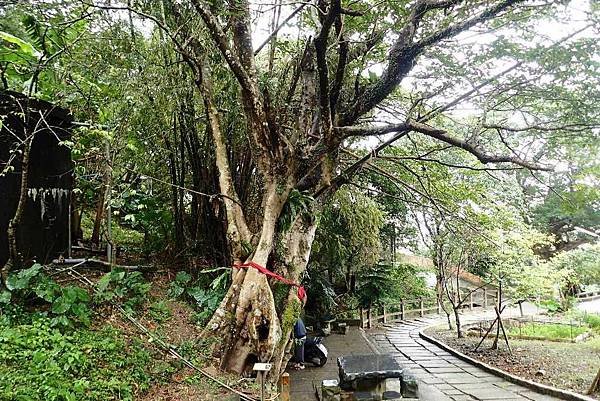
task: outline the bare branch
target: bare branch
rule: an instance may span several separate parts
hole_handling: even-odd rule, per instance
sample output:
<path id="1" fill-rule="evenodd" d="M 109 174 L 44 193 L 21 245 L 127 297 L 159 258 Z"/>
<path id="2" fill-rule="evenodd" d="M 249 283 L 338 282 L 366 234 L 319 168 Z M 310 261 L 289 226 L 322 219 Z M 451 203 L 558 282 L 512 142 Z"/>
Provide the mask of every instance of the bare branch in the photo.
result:
<path id="1" fill-rule="evenodd" d="M 210 34 L 242 88 L 250 93 L 257 94 L 250 77 L 241 62 L 241 61 L 232 50 L 229 45 L 228 39 L 221 26 L 206 4 L 201 0 L 191 0 L 194 6 L 200 15 L 207 27 Z"/>
<path id="2" fill-rule="evenodd" d="M 279 25 L 274 29 L 266 40 L 262 43 L 258 47 L 254 52 L 255 57 L 277 34 L 278 34 L 279 30 L 283 27 L 294 17 L 309 4 L 307 3 L 303 3 L 297 8 Z"/>
<path id="3" fill-rule="evenodd" d="M 408 123 L 411 130 L 415 131 L 462 149 L 465 150 L 473 155 L 483 164 L 492 163 L 512 163 L 532 170 L 553 171 L 552 167 L 548 166 L 544 166 L 528 162 L 516 156 L 496 155 L 487 154 L 478 146 L 467 141 L 450 136 L 445 130 L 437 129 L 425 124 L 414 121 Z"/>
<path id="4" fill-rule="evenodd" d="M 408 23 L 399 34 L 399 38 L 390 50 L 388 57 L 388 64 L 381 78 L 364 92 L 340 118 L 340 125 L 347 125 L 352 123 L 362 115 L 368 112 L 388 96 L 398 85 L 413 67 L 417 58 L 430 46 L 444 39 L 451 37 L 476 25 L 491 19 L 501 12 L 522 0 L 505 0 L 495 6 L 484 11 L 477 16 L 442 30 L 418 42 L 413 42 L 418 27 L 427 11 L 447 7 L 456 3 L 461 0 L 430 1 L 418 1 L 413 7 Z"/>

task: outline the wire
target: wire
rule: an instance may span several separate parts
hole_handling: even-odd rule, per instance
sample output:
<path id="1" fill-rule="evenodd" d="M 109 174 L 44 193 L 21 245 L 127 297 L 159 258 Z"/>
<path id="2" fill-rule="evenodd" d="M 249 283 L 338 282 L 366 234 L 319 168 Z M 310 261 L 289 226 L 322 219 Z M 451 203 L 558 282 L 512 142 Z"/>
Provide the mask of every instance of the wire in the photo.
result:
<path id="1" fill-rule="evenodd" d="M 174 184 L 164 180 L 144 174 L 138 172 L 132 169 L 127 167 L 123 167 L 124 169 L 132 172 L 138 174 L 140 174 L 142 179 L 146 178 L 180 189 L 185 191 L 191 193 L 211 198 L 211 199 L 216 197 L 221 198 L 225 198 L 231 200 L 231 201 L 241 205 L 237 200 L 227 195 L 221 193 L 211 194 L 205 193 Z"/>

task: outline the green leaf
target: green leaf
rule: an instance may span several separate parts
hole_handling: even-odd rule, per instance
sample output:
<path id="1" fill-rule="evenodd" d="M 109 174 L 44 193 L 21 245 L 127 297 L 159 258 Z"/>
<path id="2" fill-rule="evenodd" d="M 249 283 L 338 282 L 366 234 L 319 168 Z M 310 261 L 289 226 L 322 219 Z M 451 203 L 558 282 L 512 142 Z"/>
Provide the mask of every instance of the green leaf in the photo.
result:
<path id="1" fill-rule="evenodd" d="M 71 305 L 71 303 L 67 297 L 66 299 L 65 295 L 61 296 L 53 303 L 52 308 L 52 312 L 55 314 L 63 314 L 68 310 Z"/>
<path id="2" fill-rule="evenodd" d="M 7 42 L 11 43 L 19 47 L 20 51 L 25 54 L 34 57 L 39 57 L 41 54 L 32 44 L 21 39 L 9 33 L 0 30 L 0 39 Z"/>
<path id="3" fill-rule="evenodd" d="M 0 304 L 6 304 L 10 303 L 11 299 L 11 292 L 4 290 L 0 292 Z"/>
<path id="4" fill-rule="evenodd" d="M 31 279 L 38 275 L 42 267 L 41 265 L 36 263 L 31 267 L 27 269 L 21 271 L 17 273 L 14 273 L 9 276 L 6 281 L 6 285 L 7 289 L 11 291 L 24 289 L 28 287 L 30 283 Z"/>
<path id="5" fill-rule="evenodd" d="M 107 289 L 109 285 L 111 280 L 111 276 L 110 273 L 107 273 L 99 280 L 97 284 L 97 288 L 99 292 L 103 292 Z"/>

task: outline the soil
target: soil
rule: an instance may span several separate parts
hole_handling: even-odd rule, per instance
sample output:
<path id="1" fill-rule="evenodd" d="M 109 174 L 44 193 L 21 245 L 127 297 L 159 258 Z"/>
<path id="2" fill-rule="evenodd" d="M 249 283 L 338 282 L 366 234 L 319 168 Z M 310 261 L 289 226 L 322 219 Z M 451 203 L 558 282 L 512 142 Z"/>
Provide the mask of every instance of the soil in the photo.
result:
<path id="1" fill-rule="evenodd" d="M 568 343 L 532 340 L 510 340 L 512 355 L 502 340 L 498 350 L 491 350 L 492 340 L 485 340 L 478 351 L 474 350 L 481 338 L 468 336 L 461 339 L 456 338 L 456 333 L 442 326 L 428 329 L 426 332 L 464 354 L 505 371 L 536 382 L 583 394 L 587 392 L 595 376 L 600 368 L 600 335 L 583 342 L 575 343 Z M 591 396 L 600 400 L 600 394 L 596 393 Z"/>
<path id="2" fill-rule="evenodd" d="M 167 291 L 170 278 L 165 275 L 155 275 L 152 279 L 152 285 L 148 301 L 143 310 L 137 312 L 136 317 L 144 326 L 168 343 L 178 348 L 179 352 L 192 361 L 197 366 L 208 372 L 213 376 L 239 390 L 255 396 L 254 381 L 241 382 L 236 377 L 217 371 L 214 365 L 215 361 L 210 355 L 210 348 L 201 337 L 201 328 L 195 324 L 193 318 L 194 308 L 186 302 L 177 300 L 168 300 Z M 153 359 L 150 369 L 154 379 L 150 389 L 136 396 L 136 400 L 149 401 L 174 401 L 178 400 L 195 401 L 221 401 L 230 399 L 231 393 L 192 369 L 188 368 L 157 346 L 148 341 L 145 346 L 151 351 Z M 110 324 L 120 329 L 126 338 L 149 339 L 111 307 L 106 309 L 104 324 Z M 157 301 L 164 301 L 168 311 L 168 316 L 155 320 L 148 306 Z"/>

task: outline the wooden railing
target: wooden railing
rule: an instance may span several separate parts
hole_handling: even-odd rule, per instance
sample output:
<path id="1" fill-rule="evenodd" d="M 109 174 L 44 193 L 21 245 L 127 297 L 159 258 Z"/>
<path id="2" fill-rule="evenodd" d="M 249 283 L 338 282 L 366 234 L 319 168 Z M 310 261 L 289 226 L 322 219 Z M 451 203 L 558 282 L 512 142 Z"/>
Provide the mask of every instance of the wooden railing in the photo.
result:
<path id="1" fill-rule="evenodd" d="M 589 291 L 583 292 L 576 294 L 576 298 L 579 300 L 589 300 L 593 299 L 600 298 L 600 290 L 595 290 L 597 291 Z"/>
<path id="2" fill-rule="evenodd" d="M 426 297 L 414 299 L 402 299 L 394 303 L 388 303 L 378 307 L 373 306 L 369 308 L 360 308 L 360 314 L 361 326 L 364 328 L 371 328 L 380 323 L 390 323 L 433 314 L 441 314 L 443 311 L 442 305 L 438 303 L 437 297 Z M 490 307 L 496 304 L 498 297 L 498 292 L 495 290 L 490 290 L 483 288 L 478 289 L 474 291 L 469 288 L 461 289 L 461 293 L 468 295 L 461 308 L 472 310 L 475 308 L 485 308 Z M 447 310 L 451 306 L 447 303 Z"/>

